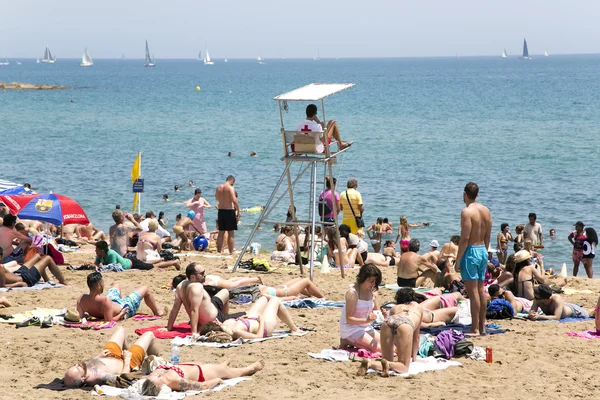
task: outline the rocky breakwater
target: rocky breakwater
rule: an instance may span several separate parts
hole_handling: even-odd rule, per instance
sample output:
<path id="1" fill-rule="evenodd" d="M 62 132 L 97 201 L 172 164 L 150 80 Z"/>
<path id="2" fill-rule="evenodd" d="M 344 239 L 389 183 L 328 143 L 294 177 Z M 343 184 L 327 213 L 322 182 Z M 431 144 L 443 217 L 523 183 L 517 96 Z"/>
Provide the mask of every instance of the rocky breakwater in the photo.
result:
<path id="1" fill-rule="evenodd" d="M 49 90 L 66 89 L 70 89 L 72 86 L 50 85 L 36 84 L 13 82 L 10 83 L 6 82 L 0 82 L 0 90 Z"/>

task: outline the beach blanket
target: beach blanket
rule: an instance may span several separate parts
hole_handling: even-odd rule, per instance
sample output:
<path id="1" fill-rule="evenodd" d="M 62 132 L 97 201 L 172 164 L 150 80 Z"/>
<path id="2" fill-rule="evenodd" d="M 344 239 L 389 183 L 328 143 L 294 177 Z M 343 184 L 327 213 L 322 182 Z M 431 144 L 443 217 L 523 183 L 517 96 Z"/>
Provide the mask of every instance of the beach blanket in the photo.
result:
<path id="1" fill-rule="evenodd" d="M 46 317 L 51 316 L 56 318 L 65 314 L 66 309 L 35 308 L 35 309 L 24 313 L 14 314 L 10 316 L 13 318 L 7 319 L 0 318 L 0 323 L 4 323 L 15 324 L 22 322 L 32 317 L 37 317 L 42 320 Z"/>
<path id="2" fill-rule="evenodd" d="M 249 339 L 245 339 L 239 338 L 231 342 L 222 343 L 205 341 L 208 336 L 201 336 L 195 340 L 191 336 L 183 337 L 177 337 L 173 339 L 172 343 L 179 346 L 200 346 L 218 348 L 224 348 L 237 347 L 243 344 L 248 344 L 261 342 L 273 339 L 281 339 L 290 336 L 303 336 L 309 333 L 305 331 L 296 334 L 292 334 L 287 330 L 275 330 L 271 336 L 263 338 Z"/>
<path id="3" fill-rule="evenodd" d="M 136 314 L 133 318 L 133 320 L 138 321 L 148 321 L 157 320 L 161 318 L 160 316 L 154 315 L 140 314 Z"/>
<path id="4" fill-rule="evenodd" d="M 430 371 L 434 371 L 443 370 L 453 366 L 461 366 L 462 364 L 456 361 L 450 361 L 442 359 L 437 359 L 433 357 L 428 357 L 424 359 L 419 359 L 419 362 L 411 362 L 409 366 L 409 372 L 402 374 L 395 373 L 397 372 L 390 371 L 390 376 L 409 377 L 407 376 L 416 375 L 425 372 Z M 370 369 L 366 372 L 370 374 L 381 372 L 372 369 Z"/>
<path id="5" fill-rule="evenodd" d="M 172 331 L 166 331 L 165 326 L 155 326 L 144 328 L 139 328 L 135 330 L 135 334 L 141 335 L 146 332 L 153 332 L 156 338 L 161 339 L 173 339 L 177 337 L 184 337 L 191 336 L 191 328 L 188 322 L 182 322 L 184 323 L 175 324 Z"/>
<path id="6" fill-rule="evenodd" d="M 565 323 L 580 322 L 593 320 L 594 319 L 590 317 L 588 318 L 576 318 L 568 317 L 570 318 L 565 318 L 558 320 L 535 320 L 535 322 L 556 322 Z M 525 319 L 528 319 L 528 314 L 526 313 L 518 313 L 517 317 Z"/>
<path id="7" fill-rule="evenodd" d="M 304 299 L 295 300 L 283 302 L 284 306 L 292 308 L 300 308 L 304 309 L 315 308 L 324 308 L 328 307 L 335 308 L 342 308 L 346 302 L 340 301 L 339 302 L 323 299 L 304 298 Z"/>
<path id="8" fill-rule="evenodd" d="M 19 290 L 39 290 L 55 288 L 64 287 L 65 285 L 59 283 L 55 283 L 51 281 L 47 282 L 39 282 L 35 285 L 31 287 L 26 287 L 4 288 L 0 288 L 0 292 L 14 291 Z"/>
<path id="9" fill-rule="evenodd" d="M 471 330 L 471 325 L 449 324 L 449 325 L 437 327 L 429 328 L 421 328 L 420 331 L 421 334 L 429 333 L 430 334 L 436 336 L 440 333 L 445 330 L 452 329 L 457 330 L 463 332 L 467 332 Z M 500 326 L 496 322 L 486 325 L 486 334 L 501 334 L 505 333 L 509 331 L 509 329 L 505 329 Z"/>
<path id="10" fill-rule="evenodd" d="M 587 331 L 579 332 L 565 332 L 568 336 L 584 338 L 585 339 L 600 339 L 600 331 L 596 330 L 585 330 Z"/>
<path id="11" fill-rule="evenodd" d="M 311 357 L 317 359 L 323 359 L 329 361 L 350 361 L 350 352 L 346 350 L 332 349 L 324 349 L 319 353 L 306 353 Z"/>
<path id="12" fill-rule="evenodd" d="M 128 388 L 124 389 L 117 388 L 105 385 L 100 386 L 96 386 L 94 391 L 92 391 L 92 395 L 97 396 L 109 396 L 120 397 L 128 399 L 150 399 L 173 400 L 182 399 L 188 396 L 192 396 L 211 391 L 220 391 L 225 388 L 234 386 L 241 382 L 251 380 L 250 378 L 244 377 L 239 378 L 225 379 L 224 383 L 214 388 L 201 391 L 191 391 L 181 392 L 173 391 L 166 386 L 163 386 L 159 395 L 157 396 L 142 396 L 140 392 L 145 379 L 138 380 Z"/>

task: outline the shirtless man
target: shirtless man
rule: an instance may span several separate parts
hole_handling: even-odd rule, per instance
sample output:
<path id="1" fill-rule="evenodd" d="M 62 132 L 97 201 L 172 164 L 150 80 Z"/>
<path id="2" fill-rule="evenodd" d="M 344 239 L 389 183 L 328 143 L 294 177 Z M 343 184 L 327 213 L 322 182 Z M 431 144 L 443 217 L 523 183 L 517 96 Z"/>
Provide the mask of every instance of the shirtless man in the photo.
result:
<path id="1" fill-rule="evenodd" d="M 166 310 L 161 313 L 158 309 L 152 294 L 147 286 L 140 287 L 126 297 L 122 299 L 120 293 L 120 286 L 116 283 L 108 291 L 106 296 L 102 295 L 104 291 L 104 283 L 101 273 L 97 272 L 93 272 L 87 276 L 87 283 L 90 293 L 81 295 L 77 302 L 77 309 L 80 318 L 83 318 L 85 313 L 96 318 L 106 321 L 117 321 L 129 318 L 134 316 L 138 310 L 141 304 L 141 300 L 144 299 L 145 304 L 151 309 L 154 315 L 161 316 L 165 314 Z"/>
<path id="2" fill-rule="evenodd" d="M 477 184 L 470 182 L 464 187 L 463 200 L 466 206 L 461 213 L 461 232 L 455 270 L 461 274 L 470 302 L 472 321 L 472 328 L 469 334 L 476 335 L 485 334 L 486 312 L 487 308 L 484 287 L 484 283 L 488 260 L 487 250 L 490 245 L 490 238 L 492 226 L 492 218 L 488 208 L 476 202 L 479 189 Z"/>
<path id="3" fill-rule="evenodd" d="M 595 309 L 587 310 L 577 305 L 570 303 L 564 301 L 560 295 L 554 294 L 551 288 L 546 284 L 542 284 L 534 288 L 534 292 L 535 298 L 529 312 L 528 318 L 531 320 L 558 320 L 566 318 L 578 318 L 583 319 L 595 316 Z M 542 310 L 544 314 L 543 315 L 537 314 L 538 308 Z"/>
<path id="4" fill-rule="evenodd" d="M 200 264 L 192 263 L 186 269 L 186 274 L 187 280 L 177 284 L 174 304 L 169 315 L 167 330 L 171 332 L 176 319 L 182 304 L 183 304 L 190 319 L 191 332 L 196 335 L 199 331 L 198 327 L 209 322 L 215 322 L 220 323 L 227 319 L 245 315 L 245 312 L 234 315 L 227 315 L 228 311 L 229 292 L 225 289 L 219 291 L 216 295 L 211 298 L 204 288 L 201 282 L 206 275 L 206 271 Z"/>
<path id="5" fill-rule="evenodd" d="M 218 186 L 216 190 L 215 197 L 218 203 L 218 219 L 219 233 L 217 239 L 217 250 L 220 254 L 223 250 L 224 235 L 227 233 L 228 238 L 227 242 L 229 254 L 233 254 L 235 241 L 234 236 L 235 230 L 237 230 L 237 222 L 240 216 L 240 210 L 236 194 L 233 186 L 235 182 L 235 178 L 231 175 L 226 178 L 226 182 Z"/>
<path id="6" fill-rule="evenodd" d="M 158 355 L 158 349 L 154 342 L 154 334 L 151 332 L 144 333 L 132 346 L 128 348 L 126 341 L 125 331 L 123 327 L 118 327 L 102 350 L 99 355 L 91 359 L 79 362 L 68 369 L 65 374 L 63 381 L 66 387 L 73 388 L 86 386 L 92 386 L 99 384 L 115 385 L 117 376 L 123 373 L 128 373 L 132 370 L 140 367 L 146 355 Z"/>
<path id="7" fill-rule="evenodd" d="M 66 284 L 63 275 L 58 267 L 50 256 L 42 256 L 37 254 L 21 266 L 12 261 L 5 264 L 0 264 L 0 287 L 32 287 L 43 278 L 45 282 L 50 281 L 45 268 L 49 268 L 52 273 L 58 280 L 62 284 Z M 0 259 L 2 259 L 3 253 L 0 247 Z M 11 269 L 8 264 L 16 264 Z"/>
<path id="8" fill-rule="evenodd" d="M 110 246 L 112 250 L 116 251 L 119 255 L 124 256 L 127 252 L 127 250 L 130 233 L 136 233 L 142 231 L 142 227 L 138 223 L 131 214 L 124 214 L 119 208 L 112 212 L 112 217 L 116 224 L 109 228 Z M 131 224 L 124 224 L 125 220 L 129 221 Z"/>
<path id="9" fill-rule="evenodd" d="M 424 255 L 422 256 L 417 253 L 420 247 L 420 242 L 416 239 L 411 239 L 408 246 L 408 251 L 402 254 L 397 264 L 397 284 L 401 287 L 419 287 L 428 278 L 434 281 L 436 275 L 439 271 L 438 267 Z"/>
<path id="10" fill-rule="evenodd" d="M 15 230 L 14 229 L 17 219 L 14 215 L 10 214 L 6 214 L 3 219 L 2 225 L 0 228 L 0 248 L 3 250 L 4 258 L 0 258 L 0 262 L 8 262 L 12 260 L 20 261 L 18 258 L 12 257 L 13 247 L 13 240 L 18 239 L 26 243 L 31 244 L 31 239 L 27 236 L 20 233 Z"/>
<path id="11" fill-rule="evenodd" d="M 439 244 L 437 240 L 432 240 L 430 243 L 430 249 L 427 253 L 423 254 L 431 261 L 435 264 L 437 264 L 437 261 L 440 255 L 440 251 L 438 250 L 439 246 Z"/>
<path id="12" fill-rule="evenodd" d="M 455 235 L 451 237 L 450 242 L 444 244 L 440 251 L 440 256 L 444 257 L 448 259 L 453 263 L 455 262 L 458 251 L 458 245 L 460 240 L 460 236 Z"/>
<path id="13" fill-rule="evenodd" d="M 98 230 L 91 222 L 87 225 L 79 225 L 75 228 L 75 232 L 80 240 L 87 242 L 92 243 L 99 240 L 108 240 L 104 232 Z"/>
<path id="14" fill-rule="evenodd" d="M 491 300 L 496 299 L 502 299 L 508 301 L 512 305 L 514 312 L 514 316 L 516 317 L 518 313 L 529 313 L 531 309 L 532 305 L 532 301 L 524 298 L 514 296 L 514 295 L 511 291 L 503 289 L 497 284 L 493 284 L 488 287 L 488 293 Z"/>

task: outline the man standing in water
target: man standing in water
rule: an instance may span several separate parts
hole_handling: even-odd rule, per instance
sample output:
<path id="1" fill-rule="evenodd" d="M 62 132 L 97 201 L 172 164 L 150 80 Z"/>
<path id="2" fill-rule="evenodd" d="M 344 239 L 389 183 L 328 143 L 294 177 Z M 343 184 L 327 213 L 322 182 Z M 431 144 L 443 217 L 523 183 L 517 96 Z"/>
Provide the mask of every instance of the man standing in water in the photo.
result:
<path id="1" fill-rule="evenodd" d="M 469 334 L 476 335 L 485 334 L 486 310 L 486 300 L 484 290 L 484 282 L 488 259 L 487 251 L 489 247 L 492 224 L 491 214 L 488 208 L 476 202 L 479 189 L 477 184 L 470 182 L 464 187 L 463 200 L 466 206 L 461 213 L 461 232 L 455 269 L 461 274 L 470 302 L 472 321 L 472 328 Z"/>
<path id="2" fill-rule="evenodd" d="M 223 244 L 224 235 L 227 231 L 227 244 L 230 254 L 233 254 L 235 241 L 234 237 L 234 233 L 237 228 L 237 223 L 240 213 L 239 206 L 234 188 L 235 179 L 231 174 L 226 178 L 226 182 L 218 186 L 216 190 L 215 197 L 218 203 L 218 227 L 219 231 L 217 239 L 217 250 L 220 254 L 223 249 Z"/>

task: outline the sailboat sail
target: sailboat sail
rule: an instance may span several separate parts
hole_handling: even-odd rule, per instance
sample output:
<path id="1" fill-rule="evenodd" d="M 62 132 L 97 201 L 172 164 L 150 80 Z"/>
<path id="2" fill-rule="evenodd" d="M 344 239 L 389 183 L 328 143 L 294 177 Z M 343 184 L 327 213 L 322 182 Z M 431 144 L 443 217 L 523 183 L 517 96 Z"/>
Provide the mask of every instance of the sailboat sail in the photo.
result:
<path id="1" fill-rule="evenodd" d="M 92 58 L 88 52 L 87 48 L 86 48 L 82 57 L 82 61 L 80 65 L 81 66 L 85 67 L 94 65 L 93 64 L 93 62 Z"/>
<path id="2" fill-rule="evenodd" d="M 202 53 L 203 52 L 199 51 L 197 59 L 200 60 L 202 60 Z"/>
<path id="3" fill-rule="evenodd" d="M 155 65 L 154 60 L 152 57 L 151 59 L 148 43 L 146 39 L 145 52 L 145 67 L 154 67 Z"/>
<path id="4" fill-rule="evenodd" d="M 524 39 L 523 50 L 522 58 L 525 59 L 529 59 L 530 57 L 528 52 L 528 48 L 527 44 L 526 39 Z"/>
<path id="5" fill-rule="evenodd" d="M 47 63 L 54 63 L 56 59 L 52 54 L 48 46 L 47 45 L 44 54 L 44 56 L 42 60 L 42 62 Z"/>
<path id="6" fill-rule="evenodd" d="M 204 63 L 206 65 L 214 65 L 214 63 L 211 59 L 208 50 L 205 50 Z"/>
<path id="7" fill-rule="evenodd" d="M 504 49 L 502 54 L 502 58 L 508 58 L 508 56 L 506 50 L 507 49 Z"/>
<path id="8" fill-rule="evenodd" d="M 549 55 L 547 51 L 547 48 L 544 53 L 544 56 L 546 57 L 550 56 Z"/>

